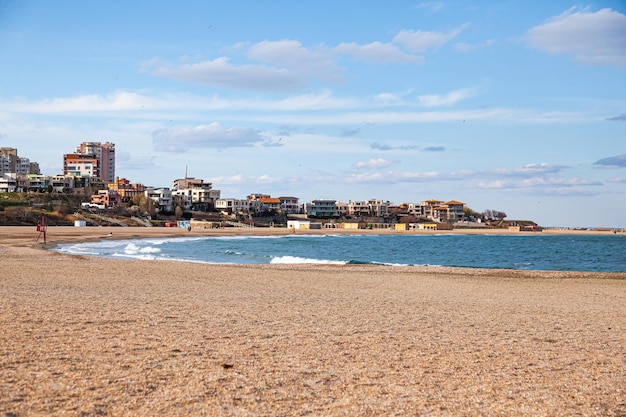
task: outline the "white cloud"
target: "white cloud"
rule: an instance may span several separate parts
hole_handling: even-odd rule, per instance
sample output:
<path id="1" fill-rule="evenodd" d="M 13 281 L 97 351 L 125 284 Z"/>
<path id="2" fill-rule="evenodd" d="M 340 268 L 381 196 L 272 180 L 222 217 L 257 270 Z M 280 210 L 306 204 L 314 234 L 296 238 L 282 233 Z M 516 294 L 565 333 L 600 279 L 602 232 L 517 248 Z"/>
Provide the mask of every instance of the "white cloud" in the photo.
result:
<path id="1" fill-rule="evenodd" d="M 427 10 L 432 13 L 433 13 L 437 12 L 445 7 L 445 3 L 441 1 L 431 1 L 429 2 L 425 2 L 419 3 L 416 7 L 419 9 L 423 9 Z"/>
<path id="2" fill-rule="evenodd" d="M 454 45 L 455 50 L 460 52 L 467 53 L 486 48 L 493 46 L 495 44 L 495 40 L 489 39 L 480 43 L 476 43 L 472 44 L 463 42 L 459 42 Z"/>
<path id="3" fill-rule="evenodd" d="M 371 159 L 368 161 L 359 161 L 354 165 L 358 168 L 367 168 L 374 169 L 385 168 L 393 164 L 393 162 L 389 160 L 382 158 L 378 158 L 376 159 Z"/>
<path id="4" fill-rule="evenodd" d="M 418 96 L 418 102 L 422 105 L 426 107 L 430 107 L 451 106 L 464 99 L 472 97 L 475 93 L 473 89 L 461 89 L 459 90 L 453 91 L 447 94 L 443 95 L 430 94 Z"/>
<path id="5" fill-rule="evenodd" d="M 373 42 L 368 44 L 362 45 L 353 42 L 351 43 L 342 43 L 335 47 L 333 51 L 340 54 L 351 55 L 359 59 L 367 61 L 387 63 L 393 62 L 410 63 L 420 63 L 424 60 L 422 56 L 408 54 L 398 49 L 396 46 L 389 43 Z"/>
<path id="6" fill-rule="evenodd" d="M 598 186 L 603 184 L 599 181 L 577 178 L 564 178 L 550 177 L 546 178 L 542 177 L 534 177 L 532 178 L 524 179 L 520 180 L 517 184 L 518 187 L 536 187 L 555 186 L 564 187 L 587 186 Z"/>
<path id="7" fill-rule="evenodd" d="M 247 52 L 248 58 L 254 60 L 268 63 L 288 68 L 291 72 L 300 76 L 312 76 L 331 83 L 341 82 L 343 78 L 342 74 L 343 70 L 333 61 L 327 47 L 317 47 L 309 48 L 303 47 L 299 41 L 291 40 L 283 40 L 281 41 L 263 41 L 250 46 Z"/>
<path id="8" fill-rule="evenodd" d="M 231 64 L 230 59 L 226 57 L 220 57 L 212 60 L 193 63 L 185 63 L 181 65 L 173 65 L 156 60 L 152 60 L 143 64 L 144 69 L 154 75 L 169 78 L 180 81 L 197 83 L 205 85 L 231 89 L 282 92 L 290 92 L 304 89 L 309 84 L 309 79 L 314 78 L 330 83 L 338 83 L 343 81 L 343 69 L 334 62 L 330 50 L 323 46 L 306 48 L 299 41 L 291 40 L 264 41 L 249 45 L 239 44 L 237 49 L 248 48 L 244 51 L 249 63 L 241 65 Z"/>
<path id="9" fill-rule="evenodd" d="M 500 169 L 492 171 L 492 173 L 499 176 L 516 177 L 522 177 L 535 176 L 539 174 L 553 174 L 558 173 L 562 171 L 568 167 L 556 164 L 544 163 L 536 163 L 522 166 L 511 169 Z"/>
<path id="10" fill-rule="evenodd" d="M 443 44 L 459 35 L 469 24 L 465 24 L 458 27 L 449 32 L 435 32 L 416 30 L 417 31 L 407 30 L 402 30 L 393 38 L 393 42 L 402 45 L 410 51 L 419 53 L 427 50 L 433 47 L 442 45 Z"/>
<path id="11" fill-rule="evenodd" d="M 105 95 L 94 94 L 69 97 L 60 97 L 30 102 L 22 100 L 16 100 L 11 103 L 2 103 L 7 111 L 13 111 L 29 113 L 45 113 L 50 114 L 67 113 L 71 114 L 89 112 L 112 112 L 140 110 L 146 106 L 150 100 L 151 108 L 158 108 L 170 106 L 164 101 L 155 101 L 148 98 L 137 93 L 124 91 L 118 91 Z"/>
<path id="12" fill-rule="evenodd" d="M 385 183 L 387 184 L 409 182 L 417 182 L 432 181 L 441 179 L 441 174 L 434 172 L 416 172 L 396 170 L 394 171 L 359 173 L 354 173 L 344 177 L 344 182 L 349 183 Z"/>
<path id="13" fill-rule="evenodd" d="M 178 152 L 183 152 L 189 149 L 198 148 L 209 148 L 220 149 L 238 147 L 248 147 L 263 143 L 266 139 L 253 129 L 245 127 L 225 127 L 216 122 L 206 125 L 202 125 L 190 128 L 185 127 L 169 129 L 160 129 L 153 132 L 153 142 L 155 150 L 161 151 Z"/>
<path id="14" fill-rule="evenodd" d="M 585 64 L 596 65 L 605 65 L 622 67 L 626 66 L 626 16 L 611 9 L 605 8 L 594 13 L 576 8 L 573 8 L 551 19 L 545 23 L 531 28 L 526 34 L 526 38 L 533 47 L 550 54 L 571 56 L 577 61 Z"/>
<path id="15" fill-rule="evenodd" d="M 306 87 L 306 82 L 302 77 L 284 68 L 278 68 L 261 65 L 247 65 L 235 66 L 230 64 L 228 58 L 220 57 L 211 61 L 207 61 L 175 67 L 166 64 L 155 67 L 151 70 L 151 74 L 186 82 L 193 82 L 205 85 L 244 90 L 277 91 L 294 91 Z"/>
<path id="16" fill-rule="evenodd" d="M 257 176 L 247 176 L 239 174 L 235 175 L 221 177 L 214 177 L 210 178 L 210 181 L 216 184 L 231 185 L 237 185 L 260 184 L 273 184 L 282 183 L 285 179 L 278 177 L 274 177 L 264 174 Z"/>

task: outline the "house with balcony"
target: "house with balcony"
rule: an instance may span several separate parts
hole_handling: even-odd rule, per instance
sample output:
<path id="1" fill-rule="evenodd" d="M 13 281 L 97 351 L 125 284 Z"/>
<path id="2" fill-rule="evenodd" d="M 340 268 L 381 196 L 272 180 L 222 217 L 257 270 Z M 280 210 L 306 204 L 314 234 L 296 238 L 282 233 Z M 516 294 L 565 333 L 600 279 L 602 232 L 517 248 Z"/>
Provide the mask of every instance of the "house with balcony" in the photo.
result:
<path id="1" fill-rule="evenodd" d="M 432 218 L 440 222 L 446 222 L 453 223 L 464 219 L 465 215 L 464 210 L 464 203 L 455 200 L 451 200 L 433 208 L 433 213 Z"/>
<path id="2" fill-rule="evenodd" d="M 62 193 L 68 192 L 70 190 L 75 188 L 74 177 L 65 175 L 55 175 L 51 177 L 51 181 L 53 192 Z"/>
<path id="3" fill-rule="evenodd" d="M 370 215 L 377 217 L 384 217 L 388 215 L 388 209 L 391 204 L 389 201 L 386 201 L 374 199 L 367 200 L 367 204 L 370 210 Z"/>
<path id="4" fill-rule="evenodd" d="M 426 200 L 421 202 L 420 207 L 420 212 L 421 210 L 420 216 L 430 219 L 436 219 L 435 212 L 435 208 L 441 206 L 444 201 L 431 199 L 432 200 Z"/>
<path id="5" fill-rule="evenodd" d="M 319 217 L 324 218 L 339 217 L 339 215 L 336 204 L 336 200 L 332 199 L 316 199 L 318 200 L 313 200 L 305 205 L 305 210 L 307 217 Z"/>
<path id="6" fill-rule="evenodd" d="M 137 183 L 131 183 L 128 179 L 124 178 L 115 177 L 115 181 L 108 184 L 108 190 L 114 190 L 121 197 L 123 201 L 128 202 L 134 197 L 145 193 L 147 187 L 145 185 Z"/>
<path id="7" fill-rule="evenodd" d="M 215 207 L 215 203 L 220 197 L 220 190 L 216 190 L 212 188 L 212 183 L 199 179 L 188 177 L 181 179 L 176 179 L 172 181 L 172 189 L 176 197 L 187 199 L 190 203 L 189 209 L 206 210 Z"/>
<path id="8" fill-rule="evenodd" d="M 63 158 L 64 166 L 63 174 L 78 177 L 84 177 L 99 178 L 100 173 L 99 160 L 92 155 L 74 154 L 65 154 Z"/>
<path id="9" fill-rule="evenodd" d="M 248 213 L 250 208 L 250 200 L 245 199 L 225 198 L 225 199 L 221 198 L 215 201 L 215 209 L 231 214 L 239 214 Z"/>
<path id="10" fill-rule="evenodd" d="M 280 211 L 281 211 L 287 214 L 301 214 L 301 206 L 297 197 L 287 196 L 283 196 L 278 198 L 280 203 Z"/>
<path id="11" fill-rule="evenodd" d="M 38 192 L 46 192 L 47 188 L 51 181 L 51 177 L 44 175 L 33 174 L 29 174 L 24 176 L 28 179 L 28 190 Z"/>
<path id="12" fill-rule="evenodd" d="M 347 214 L 350 216 L 360 217 L 365 216 L 370 216 L 371 212 L 370 208 L 367 201 L 355 201 L 349 200 L 347 204 L 348 212 Z"/>
<path id="13" fill-rule="evenodd" d="M 160 210 L 169 212 L 173 210 L 172 195 L 172 191 L 168 188 L 148 188 L 144 193 L 145 196 L 153 200 L 155 206 Z"/>
<path id="14" fill-rule="evenodd" d="M 0 193 L 13 192 L 17 191 L 17 173 L 5 173 L 0 176 Z"/>
<path id="15" fill-rule="evenodd" d="M 106 189 L 104 190 L 98 190 L 98 193 L 91 196 L 91 203 L 99 206 L 103 206 L 107 208 L 112 208 L 120 206 L 123 202 L 122 196 L 118 194 L 116 190 L 112 189 Z"/>
<path id="16" fill-rule="evenodd" d="M 263 197 L 258 199 L 258 200 L 260 204 L 260 212 L 265 212 L 269 211 L 280 212 L 281 210 L 280 198 Z"/>

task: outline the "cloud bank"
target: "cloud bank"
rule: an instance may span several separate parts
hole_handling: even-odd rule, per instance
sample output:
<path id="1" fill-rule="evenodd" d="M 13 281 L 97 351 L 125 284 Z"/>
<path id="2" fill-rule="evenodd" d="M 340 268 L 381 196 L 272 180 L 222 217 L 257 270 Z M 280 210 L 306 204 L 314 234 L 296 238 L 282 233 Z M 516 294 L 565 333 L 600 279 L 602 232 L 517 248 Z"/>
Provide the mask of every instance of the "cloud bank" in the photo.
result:
<path id="1" fill-rule="evenodd" d="M 549 54 L 571 56 L 575 61 L 589 65 L 601 65 L 621 67 L 626 67 L 626 16 L 609 8 L 602 9 L 594 13 L 574 7 L 540 25 L 533 27 L 526 33 L 526 37 L 531 46 Z"/>

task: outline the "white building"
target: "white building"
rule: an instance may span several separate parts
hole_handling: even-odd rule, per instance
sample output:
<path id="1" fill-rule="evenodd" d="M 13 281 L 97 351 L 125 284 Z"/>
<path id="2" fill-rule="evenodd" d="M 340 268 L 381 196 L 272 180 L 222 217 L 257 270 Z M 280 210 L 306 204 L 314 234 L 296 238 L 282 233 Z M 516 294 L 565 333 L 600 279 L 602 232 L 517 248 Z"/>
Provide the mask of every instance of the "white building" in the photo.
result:
<path id="1" fill-rule="evenodd" d="M 0 193 L 7 192 L 17 192 L 17 173 L 5 173 L 0 175 Z"/>
<path id="2" fill-rule="evenodd" d="M 313 200 L 305 205 L 306 215 L 312 217 L 338 217 L 339 215 L 338 210 L 336 204 L 336 200 L 332 199 L 321 199 L 317 200 Z"/>
<path id="3" fill-rule="evenodd" d="M 180 179 L 176 179 L 172 181 L 172 188 L 175 196 L 184 197 L 190 204 L 189 208 L 193 209 L 195 205 L 205 209 L 211 207 L 215 207 L 215 203 L 220 197 L 221 192 L 212 188 L 212 183 L 208 182 L 204 182 L 204 180 L 187 177 Z"/>
<path id="4" fill-rule="evenodd" d="M 173 211 L 172 193 L 169 188 L 149 188 L 144 192 L 145 196 L 153 200 L 155 206 L 164 211 Z"/>
<path id="5" fill-rule="evenodd" d="M 279 198 L 280 204 L 280 210 L 285 213 L 290 214 L 301 214 L 301 206 L 297 197 L 290 197 L 284 196 Z"/>
<path id="6" fill-rule="evenodd" d="M 238 199 L 232 198 L 220 199 L 222 198 L 215 200 L 215 208 L 218 210 L 224 211 L 230 214 L 235 213 L 248 213 L 250 209 L 250 200 L 244 199 Z"/>

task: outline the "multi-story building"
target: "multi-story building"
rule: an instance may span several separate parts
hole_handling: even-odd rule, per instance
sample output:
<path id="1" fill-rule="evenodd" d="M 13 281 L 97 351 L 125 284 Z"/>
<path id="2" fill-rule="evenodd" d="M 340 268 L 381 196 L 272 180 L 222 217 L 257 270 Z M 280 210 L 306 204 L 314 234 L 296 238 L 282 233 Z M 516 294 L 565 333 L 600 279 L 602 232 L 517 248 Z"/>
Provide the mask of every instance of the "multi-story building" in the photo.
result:
<path id="1" fill-rule="evenodd" d="M 116 177 L 114 183 L 108 184 L 108 188 L 111 190 L 115 190 L 121 197 L 123 201 L 128 201 L 137 195 L 143 194 L 147 188 L 145 185 L 137 183 L 130 183 L 130 181 L 125 178 Z"/>
<path id="2" fill-rule="evenodd" d="M 347 204 L 348 208 L 348 215 L 353 216 L 368 216 L 371 214 L 369 205 L 368 205 L 367 201 L 355 201 L 349 200 Z"/>
<path id="3" fill-rule="evenodd" d="M 428 200 L 422 201 L 420 206 L 421 212 L 421 216 L 427 218 L 434 219 L 435 215 L 434 211 L 435 207 L 442 206 L 443 202 L 444 201 L 431 199 L 432 200 Z"/>
<path id="4" fill-rule="evenodd" d="M 301 213 L 301 206 L 297 197 L 292 197 L 285 196 L 279 197 L 280 205 L 280 210 L 287 214 L 297 214 Z"/>
<path id="5" fill-rule="evenodd" d="M 172 191 L 168 188 L 148 188 L 144 193 L 146 197 L 147 197 L 153 200 L 155 206 L 164 211 L 173 211 L 172 198 Z"/>
<path id="6" fill-rule="evenodd" d="M 45 192 L 48 186 L 51 182 L 51 177 L 49 176 L 34 174 L 29 174 L 25 176 L 28 180 L 28 190 L 31 191 Z"/>
<path id="7" fill-rule="evenodd" d="M 51 182 L 54 192 L 63 193 L 75 188 L 74 180 L 74 176 L 60 175 L 56 175 L 51 177 Z"/>
<path id="8" fill-rule="evenodd" d="M 106 183 L 114 183 L 116 177 L 115 172 L 115 165 L 116 161 L 115 156 L 115 144 L 108 142 L 104 143 L 98 142 L 82 142 L 75 150 L 75 154 L 91 157 L 98 160 L 98 167 L 97 178 Z"/>
<path id="9" fill-rule="evenodd" d="M 18 156 L 16 148 L 2 147 L 0 150 L 0 175 L 7 173 L 15 173 L 23 175 L 36 174 L 41 174 L 38 163 L 32 162 L 27 158 L 21 157 Z"/>
<path id="10" fill-rule="evenodd" d="M 342 215 L 346 215 L 358 217 L 366 216 L 383 217 L 388 214 L 388 209 L 391 203 L 387 201 L 371 199 L 366 201 L 355 201 L 349 200 L 347 204 L 341 203 L 337 203 L 338 210 Z"/>
<path id="11" fill-rule="evenodd" d="M 100 179 L 100 173 L 99 160 L 91 155 L 86 155 L 74 153 L 75 154 L 64 154 L 64 170 L 63 174 L 65 175 L 77 177 L 87 177 L 95 179 Z"/>
<path id="12" fill-rule="evenodd" d="M 204 180 L 187 177 L 180 179 L 176 179 L 172 181 L 172 189 L 175 197 L 189 199 L 191 208 L 207 209 L 215 206 L 215 202 L 220 198 L 220 190 L 213 190 L 211 182 L 204 182 Z"/>
<path id="13" fill-rule="evenodd" d="M 98 193 L 91 196 L 91 204 L 101 205 L 105 207 L 110 208 L 116 207 L 122 204 L 122 197 L 118 194 L 116 190 L 112 189 L 108 189 L 104 190 L 99 190 Z"/>
<path id="14" fill-rule="evenodd" d="M 391 204 L 389 201 L 378 200 L 374 199 L 367 200 L 368 207 L 370 208 L 370 215 L 377 217 L 383 217 L 388 215 L 388 209 Z"/>
<path id="15" fill-rule="evenodd" d="M 464 203 L 455 200 L 451 200 L 442 204 L 438 206 L 433 209 L 433 218 L 441 222 L 455 222 L 464 219 L 465 215 L 464 210 Z"/>
<path id="16" fill-rule="evenodd" d="M 219 210 L 224 211 L 230 214 L 235 213 L 248 213 L 250 208 L 251 201 L 247 199 L 241 199 L 229 198 L 223 199 L 221 198 L 215 201 L 215 208 Z"/>
<path id="17" fill-rule="evenodd" d="M 332 199 L 319 199 L 317 200 L 313 200 L 305 205 L 306 212 L 307 216 L 312 217 L 338 217 L 339 215 L 336 204 L 336 200 Z"/>
<path id="18" fill-rule="evenodd" d="M 9 192 L 17 192 L 17 173 L 4 173 L 0 175 L 0 193 Z"/>
<path id="19" fill-rule="evenodd" d="M 3 147 L 0 150 L 0 174 L 16 173 L 15 167 L 16 165 L 16 161 L 18 157 L 17 153 L 17 149 L 13 148 Z"/>

